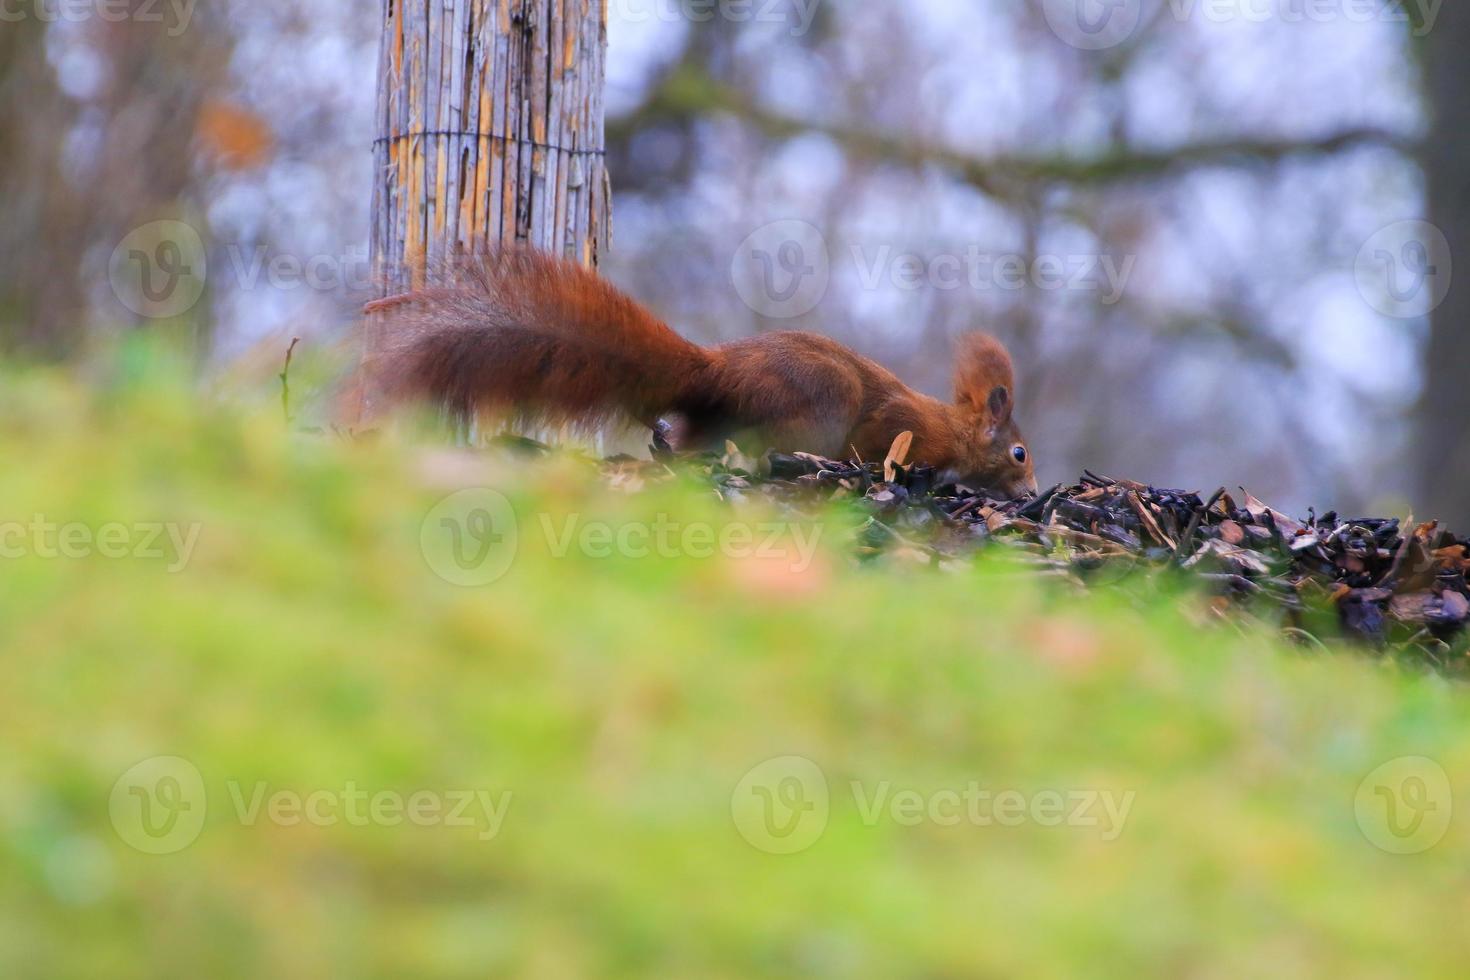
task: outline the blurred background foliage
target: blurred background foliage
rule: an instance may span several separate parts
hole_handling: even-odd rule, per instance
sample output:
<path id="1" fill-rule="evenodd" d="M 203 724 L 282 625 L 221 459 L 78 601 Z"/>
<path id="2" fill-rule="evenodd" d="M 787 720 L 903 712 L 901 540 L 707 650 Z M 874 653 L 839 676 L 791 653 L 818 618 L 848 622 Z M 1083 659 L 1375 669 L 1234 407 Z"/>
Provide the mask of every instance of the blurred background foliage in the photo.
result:
<path id="1" fill-rule="evenodd" d="M 774 17 L 697 17 L 675 0 L 610 2 L 609 121 L 616 236 L 604 271 L 693 337 L 711 342 L 789 326 L 826 332 L 893 366 L 908 382 L 939 394 L 947 388 L 949 342 L 958 331 L 983 326 L 1011 343 L 1022 369 L 1021 409 L 1046 482 L 1071 479 L 1085 466 L 1152 482 L 1205 488 L 1242 484 L 1288 508 L 1396 506 L 1411 495 L 1421 511 L 1470 525 L 1470 444 L 1462 434 L 1465 291 L 1456 287 L 1431 321 L 1427 304 L 1402 318 L 1380 314 L 1353 276 L 1358 252 L 1385 225 L 1431 216 L 1455 245 L 1467 218 L 1459 127 L 1470 19 L 1460 6 L 1385 2 L 1376 18 L 1302 18 L 1293 0 L 1238 5 L 1270 16 L 1211 19 L 1196 5 L 1143 0 L 1141 26 L 1125 44 L 1084 52 L 1059 40 L 1040 1 L 948 0 L 903 5 L 868 0 L 756 3 Z M 0 30 L 0 200 L 0 343 L 23 356 L 69 357 L 96 334 L 143 326 L 107 289 L 107 259 L 128 230 L 160 218 L 183 220 L 200 230 L 210 257 L 209 291 L 184 325 L 208 371 L 273 371 L 290 335 L 326 344 L 347 336 L 364 280 L 377 21 L 344 0 L 256 0 L 195 7 L 187 22 L 17 21 Z M 883 255 L 962 256 L 972 248 L 991 255 L 1105 257 L 1132 271 L 1116 304 L 1089 290 L 903 287 L 866 281 L 868 263 Z M 817 226 L 832 254 L 833 284 L 817 308 L 792 321 L 763 318 L 739 301 L 730 267 L 741 241 L 767 223 L 791 218 Z M 260 260 L 326 258 L 337 273 L 312 286 L 261 273 Z"/>

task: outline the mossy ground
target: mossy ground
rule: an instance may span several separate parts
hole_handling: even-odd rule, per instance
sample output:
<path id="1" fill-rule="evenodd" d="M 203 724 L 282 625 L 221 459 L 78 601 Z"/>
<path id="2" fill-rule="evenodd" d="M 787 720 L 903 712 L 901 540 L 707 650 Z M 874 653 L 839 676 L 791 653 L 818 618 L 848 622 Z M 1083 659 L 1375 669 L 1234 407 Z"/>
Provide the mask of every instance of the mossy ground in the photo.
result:
<path id="1" fill-rule="evenodd" d="M 616 534 L 629 526 L 763 524 L 769 515 L 731 511 L 694 488 L 612 495 L 577 465 L 499 466 L 391 439 L 363 442 L 290 433 L 270 407 L 206 402 L 174 382 L 124 372 L 83 387 L 51 377 L 7 375 L 0 401 L 0 523 L 23 527 L 0 564 L 0 974 L 7 976 L 843 976 L 1460 976 L 1470 956 L 1465 872 L 1470 856 L 1470 695 L 1462 684 L 1362 656 L 1308 656 L 1267 636 L 1204 623 L 1203 600 L 1165 588 L 1152 600 L 1057 593 L 984 558 L 959 575 L 847 560 L 845 519 L 833 516 L 808 564 L 782 552 L 735 559 L 684 546 L 619 549 Z M 517 515 L 518 549 L 503 578 L 474 588 L 445 581 L 435 506 L 466 485 L 502 491 Z M 1047 794 L 1132 800 L 1119 827 L 1037 813 Z M 444 806 L 437 817 L 346 819 L 352 792 Z M 953 800 L 1010 791 L 1027 804 L 1021 820 L 982 821 Z M 159 832 L 172 814 L 186 845 L 163 855 L 138 849 L 140 819 Z M 613 532 L 612 551 L 556 540 L 571 518 Z M 467 826 L 445 812 L 463 799 L 506 801 L 496 825 L 472 808 Z M 166 534 L 145 549 L 142 537 L 155 524 L 197 534 L 184 562 Z M 182 758 L 140 772 L 187 777 L 132 785 L 123 775 L 153 757 Z M 37 522 L 73 533 L 67 558 L 33 535 Z M 290 815 L 292 798 L 330 820 Z"/>

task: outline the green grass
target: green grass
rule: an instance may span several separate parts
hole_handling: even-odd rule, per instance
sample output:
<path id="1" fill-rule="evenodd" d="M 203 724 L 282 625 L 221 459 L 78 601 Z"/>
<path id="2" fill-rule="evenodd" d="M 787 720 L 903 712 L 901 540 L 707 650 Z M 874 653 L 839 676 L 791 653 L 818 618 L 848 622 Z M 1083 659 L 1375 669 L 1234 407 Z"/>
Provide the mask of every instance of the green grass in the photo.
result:
<path id="1" fill-rule="evenodd" d="M 611 527 L 768 520 L 759 510 L 732 512 L 687 486 L 624 496 L 602 491 L 576 463 L 517 468 L 388 439 L 366 444 L 286 432 L 270 395 L 257 407 L 208 403 L 146 373 L 95 378 L 92 393 L 56 380 L 7 376 L 0 392 L 0 522 L 125 526 L 133 550 L 153 522 L 200 530 L 182 571 L 173 555 L 51 557 L 32 540 L 0 566 L 0 976 L 1022 976 L 1461 975 L 1469 957 L 1464 878 L 1470 847 L 1470 694 L 1459 684 L 1357 656 L 1314 657 L 1206 620 L 1203 600 L 1167 592 L 1149 602 L 1051 592 L 991 561 L 951 574 L 895 562 L 857 569 L 846 558 L 847 521 L 834 516 L 809 567 L 779 559 L 555 555 L 540 526 L 573 515 Z M 497 836 L 476 826 L 299 823 L 237 813 L 259 785 L 294 794 L 361 792 L 512 795 Z M 507 493 L 521 528 L 515 562 L 493 585 L 459 588 L 433 572 L 422 543 L 426 518 L 448 494 L 469 485 Z M 980 825 L 943 804 L 937 820 L 863 808 L 884 787 L 946 802 L 965 790 L 1133 794 L 1122 827 Z M 1456 808 L 1444 839 L 1420 854 L 1386 854 L 1371 805 L 1360 822 L 1354 795 L 1374 768 L 1402 756 L 1428 756 L 1448 774 Z M 172 854 L 135 849 L 141 800 L 114 784 L 142 759 L 180 756 L 199 772 L 207 810 L 198 837 Z M 825 824 L 810 810 L 793 838 L 762 837 L 761 785 L 779 800 L 816 800 L 806 763 L 757 765 L 793 755 L 817 767 L 831 797 Z M 145 783 L 153 803 L 176 798 L 173 784 Z M 777 855 L 746 840 L 759 842 L 808 846 Z"/>

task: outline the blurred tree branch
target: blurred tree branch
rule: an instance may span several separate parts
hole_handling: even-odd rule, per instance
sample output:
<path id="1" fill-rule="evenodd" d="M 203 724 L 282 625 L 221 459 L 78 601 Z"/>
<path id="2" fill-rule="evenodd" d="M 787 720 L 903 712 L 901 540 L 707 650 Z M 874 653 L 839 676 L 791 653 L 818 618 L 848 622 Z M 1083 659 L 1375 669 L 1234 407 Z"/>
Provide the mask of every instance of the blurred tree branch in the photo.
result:
<path id="1" fill-rule="evenodd" d="M 1019 187 L 1038 184 L 1096 185 L 1149 179 L 1201 167 L 1242 164 L 1269 164 L 1296 158 L 1333 155 L 1361 147 L 1379 147 L 1410 155 L 1418 151 L 1418 142 L 1393 132 L 1376 127 L 1353 127 L 1320 136 L 1286 139 L 1246 138 L 1201 141 L 1167 149 L 1116 148 L 1090 157 L 1017 153 L 981 158 L 953 150 L 844 124 L 794 118 L 765 108 L 743 91 L 713 77 L 700 66 L 683 61 L 665 77 L 638 111 L 609 122 L 609 138 L 620 142 L 641 129 L 662 124 L 689 122 L 716 112 L 735 116 L 771 139 L 784 139 L 806 134 L 819 134 L 832 139 L 857 159 L 912 168 L 939 166 L 988 194 L 1013 199 Z"/>

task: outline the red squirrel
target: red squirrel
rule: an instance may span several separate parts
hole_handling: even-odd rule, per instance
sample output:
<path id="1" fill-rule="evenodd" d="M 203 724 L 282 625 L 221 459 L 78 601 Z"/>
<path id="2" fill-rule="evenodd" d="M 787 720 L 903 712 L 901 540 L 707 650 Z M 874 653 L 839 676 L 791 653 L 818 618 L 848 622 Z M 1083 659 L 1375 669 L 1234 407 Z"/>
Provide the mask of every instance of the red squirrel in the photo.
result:
<path id="1" fill-rule="evenodd" d="M 463 421 L 487 411 L 519 411 L 542 422 L 594 425 L 617 417 L 655 427 L 664 416 L 679 416 L 689 446 L 718 448 L 729 438 L 748 450 L 804 451 L 832 458 L 883 459 L 899 433 L 913 432 L 909 460 L 934 466 L 942 478 L 1019 497 L 1037 489 L 1030 452 L 1013 418 L 1013 367 L 1006 349 L 993 337 L 977 333 L 965 335 L 957 346 L 953 405 L 916 392 L 885 368 L 827 337 L 801 332 L 775 332 L 706 349 L 685 339 L 641 305 L 584 267 L 528 249 L 505 249 L 464 262 L 454 283 L 370 303 L 367 312 L 381 314 L 386 347 L 375 360 L 377 385 L 396 398 L 426 399 Z"/>

